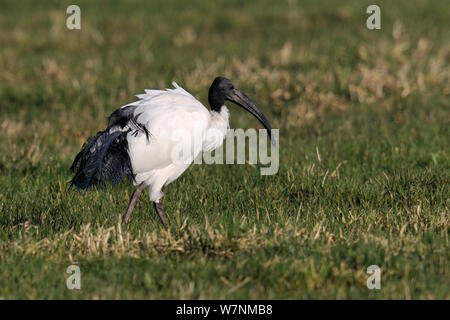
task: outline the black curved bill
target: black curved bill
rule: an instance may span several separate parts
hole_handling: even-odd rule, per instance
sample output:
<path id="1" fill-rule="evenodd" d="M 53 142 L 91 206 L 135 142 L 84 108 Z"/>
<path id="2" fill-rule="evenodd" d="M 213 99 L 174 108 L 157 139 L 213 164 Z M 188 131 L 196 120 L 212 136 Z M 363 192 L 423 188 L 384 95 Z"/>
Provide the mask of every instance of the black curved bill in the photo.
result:
<path id="1" fill-rule="evenodd" d="M 270 139 L 271 139 L 272 143 L 276 143 L 272 137 L 271 127 L 266 117 L 255 103 L 246 95 L 242 92 L 234 88 L 225 96 L 226 100 L 233 102 L 237 104 L 253 115 L 264 127 L 267 131 Z"/>

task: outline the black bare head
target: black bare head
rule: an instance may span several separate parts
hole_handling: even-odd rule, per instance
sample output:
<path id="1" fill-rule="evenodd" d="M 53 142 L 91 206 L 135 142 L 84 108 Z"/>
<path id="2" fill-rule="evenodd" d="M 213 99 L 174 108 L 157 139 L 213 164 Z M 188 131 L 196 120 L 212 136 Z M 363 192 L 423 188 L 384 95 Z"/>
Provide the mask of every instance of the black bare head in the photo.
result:
<path id="1" fill-rule="evenodd" d="M 211 109 L 219 113 L 221 107 L 224 105 L 225 99 L 227 93 L 234 88 L 233 84 L 230 80 L 223 77 L 216 77 L 212 83 L 210 87 L 208 95 L 208 99 Z"/>
<path id="2" fill-rule="evenodd" d="M 213 111 L 219 112 L 221 108 L 224 104 L 225 100 L 230 101 L 237 104 L 257 118 L 260 123 L 265 127 L 268 132 L 270 139 L 271 137 L 271 127 L 268 121 L 262 112 L 256 104 L 246 95 L 242 92 L 235 88 L 231 81 L 223 77 L 216 77 L 211 85 L 209 90 L 208 99 L 210 106 Z"/>

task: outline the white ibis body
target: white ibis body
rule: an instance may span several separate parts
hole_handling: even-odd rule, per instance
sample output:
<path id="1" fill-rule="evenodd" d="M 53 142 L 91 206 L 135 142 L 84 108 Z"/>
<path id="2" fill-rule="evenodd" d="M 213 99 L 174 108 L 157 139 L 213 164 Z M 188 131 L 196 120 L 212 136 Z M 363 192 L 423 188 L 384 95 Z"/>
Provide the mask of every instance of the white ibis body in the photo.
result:
<path id="1" fill-rule="evenodd" d="M 157 90 L 145 90 L 145 94 L 137 95 L 138 101 L 125 105 L 112 113 L 108 119 L 108 127 L 103 131 L 98 132 L 96 136 L 89 138 L 75 158 L 71 168 L 76 174 L 70 183 L 80 189 L 88 189 L 110 181 L 114 186 L 126 177 L 130 177 L 137 188 L 133 194 L 125 218 L 125 222 L 129 221 L 131 214 L 142 191 L 147 187 L 156 210 L 164 224 L 168 223 L 161 201 L 163 195 L 162 188 L 176 179 L 187 169 L 200 152 L 212 150 L 222 145 L 229 126 L 229 111 L 224 104 L 226 100 L 236 103 L 256 117 L 268 131 L 271 137 L 271 127 L 265 116 L 252 100 L 234 87 L 230 80 L 222 77 L 216 77 L 209 90 L 208 99 L 211 109 L 207 109 L 193 96 L 174 82 L 175 89 Z M 181 147 L 189 151 L 188 156 L 180 154 L 184 159 L 178 159 L 174 148 L 180 148 L 180 142 L 188 145 Z M 178 135 L 183 135 L 189 139 L 173 139 Z"/>

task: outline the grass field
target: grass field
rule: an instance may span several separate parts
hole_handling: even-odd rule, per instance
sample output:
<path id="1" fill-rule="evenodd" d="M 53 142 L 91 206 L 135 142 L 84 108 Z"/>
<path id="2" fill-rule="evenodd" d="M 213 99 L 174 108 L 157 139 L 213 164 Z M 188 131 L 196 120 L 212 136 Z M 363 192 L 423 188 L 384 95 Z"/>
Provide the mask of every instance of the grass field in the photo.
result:
<path id="1" fill-rule="evenodd" d="M 261 1 L 75 1 L 81 8 L 81 31 L 66 29 L 66 7 L 74 1 L 1 1 L 0 16 L 0 298 L 9 299 L 176 299 L 180 298 L 203 299 L 450 299 L 449 237 L 450 125 L 450 14 L 447 1 L 376 1 L 381 8 L 382 30 L 366 29 L 366 9 L 373 1 Z M 261 176 L 256 165 L 194 165 L 179 179 L 165 189 L 164 201 L 170 222 L 168 229 L 162 226 L 146 194 L 140 199 L 130 225 L 121 224 L 133 188 L 130 182 L 86 193 L 69 189 L 69 166 L 86 138 L 104 128 L 107 115 L 147 88 L 166 88 L 174 80 L 206 104 L 208 88 L 215 75 L 225 75 L 259 104 L 275 128 L 280 128 L 280 169 L 276 176 Z M 230 106 L 232 128 L 260 127 L 258 122 L 237 107 Z M 66 289 L 66 267 L 77 263 L 81 270 L 81 290 Z M 381 290 L 368 290 L 366 268 L 371 265 L 381 266 Z"/>

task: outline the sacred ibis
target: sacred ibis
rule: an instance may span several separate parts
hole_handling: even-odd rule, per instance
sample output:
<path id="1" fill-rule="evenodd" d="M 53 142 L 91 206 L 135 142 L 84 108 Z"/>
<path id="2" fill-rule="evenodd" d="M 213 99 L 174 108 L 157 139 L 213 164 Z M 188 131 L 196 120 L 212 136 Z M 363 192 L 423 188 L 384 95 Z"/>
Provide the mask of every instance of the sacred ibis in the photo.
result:
<path id="1" fill-rule="evenodd" d="M 247 95 L 235 88 L 231 81 L 222 77 L 216 77 L 210 86 L 208 97 L 211 110 L 207 109 L 193 96 L 174 82 L 174 89 L 158 90 L 145 90 L 144 94 L 137 95 L 139 100 L 123 106 L 115 111 L 109 116 L 107 129 L 88 139 L 74 159 L 71 169 L 75 174 L 70 183 L 80 189 L 88 189 L 102 184 L 109 180 L 114 186 L 126 177 L 130 177 L 133 183 L 137 187 L 132 196 L 124 220 L 127 224 L 139 197 L 145 188 L 149 189 L 150 198 L 163 224 L 167 226 L 168 220 L 164 212 L 161 199 L 163 195 L 162 188 L 176 179 L 187 169 L 200 152 L 213 150 L 222 145 L 229 126 L 229 111 L 225 105 L 225 101 L 233 102 L 245 109 L 258 119 L 271 136 L 271 126 L 261 110 Z M 179 142 L 173 138 L 175 132 L 189 138 L 183 140 L 189 150 L 188 156 L 184 155 L 183 161 L 177 158 L 177 153 L 173 151 L 176 144 L 179 149 Z"/>

